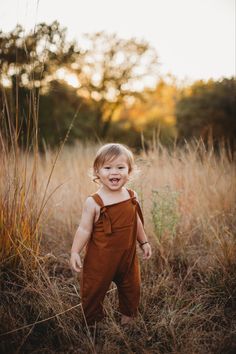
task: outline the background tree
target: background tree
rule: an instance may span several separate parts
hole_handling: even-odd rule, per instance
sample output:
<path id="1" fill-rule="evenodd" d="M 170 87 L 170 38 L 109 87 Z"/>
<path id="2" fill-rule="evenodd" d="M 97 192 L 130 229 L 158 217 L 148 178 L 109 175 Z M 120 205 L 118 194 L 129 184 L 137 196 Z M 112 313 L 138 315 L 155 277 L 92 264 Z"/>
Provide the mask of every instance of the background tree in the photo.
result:
<path id="1" fill-rule="evenodd" d="M 66 41 L 66 30 L 61 28 L 56 21 L 52 25 L 38 24 L 33 32 L 26 34 L 21 26 L 17 26 L 10 34 L 0 34 L 1 48 L 1 81 L 8 79 L 11 83 L 11 94 L 8 98 L 12 121 L 21 120 L 14 126 L 20 126 L 22 141 L 26 135 L 27 125 L 32 117 L 32 111 L 36 117 L 39 109 L 39 118 L 40 133 L 46 142 L 52 144 L 61 139 L 69 123 L 69 115 L 72 121 L 75 107 L 82 104 L 84 109 L 80 111 L 80 118 L 71 131 L 71 137 L 82 137 L 86 134 L 97 139 L 107 137 L 112 120 L 119 110 L 126 102 L 130 102 L 137 97 L 141 97 L 143 88 L 157 78 L 157 57 L 154 49 L 149 46 L 146 42 L 133 39 L 129 40 L 120 39 L 115 35 L 110 35 L 103 33 L 98 33 L 86 36 L 85 47 L 80 46 Z M 56 76 L 57 70 L 64 68 L 67 74 L 76 73 L 80 84 L 78 90 L 73 89 L 68 85 L 57 80 Z M 122 136 L 123 125 L 119 125 L 119 131 Z"/>
<path id="2" fill-rule="evenodd" d="M 175 105 L 180 96 L 180 90 L 176 78 L 171 75 L 167 75 L 164 77 L 160 78 L 154 90 L 145 90 L 142 95 L 142 100 L 136 99 L 135 103 L 129 108 L 125 108 L 121 111 L 120 120 L 122 120 L 126 117 L 129 117 L 128 122 L 135 127 L 139 134 L 142 132 L 145 140 L 152 142 L 159 140 L 163 145 L 169 145 L 176 138 L 176 130 Z"/>
<path id="3" fill-rule="evenodd" d="M 103 138 L 107 136 L 112 120 L 118 109 L 125 103 L 130 102 L 136 97 L 140 97 L 144 88 L 151 82 L 155 82 L 157 75 L 157 56 L 155 51 L 147 42 L 134 39 L 129 40 L 118 38 L 117 35 L 110 35 L 103 32 L 85 35 L 86 43 L 86 47 L 82 50 L 76 61 L 70 66 L 76 74 L 80 83 L 80 87 L 78 92 L 82 97 L 86 97 L 97 112 L 96 121 L 96 128 L 97 134 Z"/>
<path id="4" fill-rule="evenodd" d="M 97 138 L 93 133 L 93 128 L 95 125 L 95 120 L 96 114 L 83 98 L 79 97 L 75 88 L 69 85 L 64 80 L 53 80 L 48 84 L 46 92 L 40 95 L 39 114 L 39 118 L 40 148 L 43 149 L 45 144 L 51 147 L 57 146 L 66 136 L 68 131 L 71 130 L 66 143 L 71 143 L 75 140 L 85 141 L 86 140 L 94 140 Z"/>
<path id="5" fill-rule="evenodd" d="M 14 134 L 14 139 L 26 146 L 30 134 L 38 141 L 38 118 L 39 98 L 40 94 L 54 76 L 56 72 L 62 65 L 67 66 L 70 62 L 74 60 L 74 56 L 79 54 L 75 44 L 66 40 L 66 29 L 61 28 L 58 22 L 55 21 L 50 25 L 43 23 L 37 25 L 34 30 L 26 34 L 23 28 L 19 24 L 12 32 L 5 34 L 0 31 L 0 80 L 2 83 L 7 82 L 10 88 L 6 94 L 6 88 L 2 85 L 1 114 L 1 127 L 4 128 L 6 136 Z"/>
<path id="6" fill-rule="evenodd" d="M 216 149 L 221 141 L 225 141 L 228 145 L 231 151 L 236 151 L 236 78 L 226 79 L 226 78 L 220 81 L 209 81 L 206 83 L 202 81 L 197 82 L 185 91 L 186 92 L 176 105 L 176 112 L 178 136 L 180 141 L 183 139 L 189 139 L 193 137 L 201 137 L 207 146 L 209 139 L 210 139 Z"/>
<path id="7" fill-rule="evenodd" d="M 0 76 L 1 82 L 4 78 L 10 80 L 13 88 L 16 81 L 20 88 L 21 87 L 31 88 L 34 87 L 40 87 L 47 82 L 59 67 L 68 65 L 78 53 L 75 42 L 68 42 L 66 39 L 66 29 L 60 27 L 59 23 L 56 21 L 49 25 L 42 23 L 37 25 L 33 32 L 26 34 L 22 26 L 18 25 L 16 27 L 12 32 L 4 34 L 1 30 L 0 35 L 0 68 L 1 66 Z"/>

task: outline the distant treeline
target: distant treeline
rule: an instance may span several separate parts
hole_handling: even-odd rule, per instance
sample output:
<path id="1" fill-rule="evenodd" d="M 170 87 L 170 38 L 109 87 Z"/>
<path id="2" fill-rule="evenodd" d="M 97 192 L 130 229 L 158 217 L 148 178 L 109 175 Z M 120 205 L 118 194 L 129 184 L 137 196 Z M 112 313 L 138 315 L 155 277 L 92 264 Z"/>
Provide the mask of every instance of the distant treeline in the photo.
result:
<path id="1" fill-rule="evenodd" d="M 138 149 L 144 144 L 148 147 L 157 141 L 165 145 L 180 144 L 186 140 L 201 137 L 207 147 L 209 143 L 216 148 L 223 142 L 232 154 L 236 149 L 236 78 L 225 78 L 219 81 L 197 82 L 190 86 L 180 86 L 172 75 L 161 79 L 158 74 L 158 57 L 154 49 L 146 42 L 135 39 L 126 40 L 103 32 L 86 35 L 81 43 L 69 42 L 66 38 L 66 30 L 60 27 L 58 21 L 48 25 L 44 23 L 38 25 L 33 32 L 27 34 L 19 24 L 11 33 L 0 32 L 0 78 L 1 94 L 0 98 L 1 116 L 0 126 L 3 139 L 15 138 L 20 146 L 28 146 L 36 141 L 42 151 L 45 146 L 55 147 L 66 138 L 66 143 L 72 143 L 76 140 L 85 141 L 120 141 Z"/>

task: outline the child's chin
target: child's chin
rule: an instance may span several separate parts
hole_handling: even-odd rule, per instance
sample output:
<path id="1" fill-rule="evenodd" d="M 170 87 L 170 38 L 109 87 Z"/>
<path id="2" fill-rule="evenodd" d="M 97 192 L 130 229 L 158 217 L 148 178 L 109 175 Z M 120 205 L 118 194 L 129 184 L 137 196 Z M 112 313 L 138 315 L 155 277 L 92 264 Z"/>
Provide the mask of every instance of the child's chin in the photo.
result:
<path id="1" fill-rule="evenodd" d="M 110 189 L 114 190 L 122 188 L 123 184 L 121 183 L 117 183 L 119 184 L 110 184 L 109 187 Z"/>
<path id="2" fill-rule="evenodd" d="M 121 183 L 117 183 L 115 184 L 111 183 L 110 185 L 113 187 L 118 187 L 122 184 Z"/>
<path id="3" fill-rule="evenodd" d="M 111 185 L 109 188 L 113 190 L 114 189 L 119 189 L 123 186 L 121 185 Z"/>

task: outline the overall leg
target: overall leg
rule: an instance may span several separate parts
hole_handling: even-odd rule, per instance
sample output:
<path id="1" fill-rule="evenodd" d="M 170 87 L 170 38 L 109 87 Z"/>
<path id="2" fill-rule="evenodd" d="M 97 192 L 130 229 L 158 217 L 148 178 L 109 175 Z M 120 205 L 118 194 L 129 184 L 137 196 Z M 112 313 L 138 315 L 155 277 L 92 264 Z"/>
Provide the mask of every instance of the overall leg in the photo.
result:
<path id="1" fill-rule="evenodd" d="M 135 256 L 134 260 L 128 269 L 128 271 L 121 277 L 117 276 L 115 281 L 118 289 L 119 305 L 120 312 L 124 315 L 132 317 L 137 314 L 138 307 L 140 299 L 140 288 L 141 282 L 139 266 L 138 260 L 136 256 Z"/>
<path id="2" fill-rule="evenodd" d="M 103 303 L 105 296 L 108 290 L 111 283 L 111 279 L 106 277 L 99 277 L 95 279 L 85 275 L 87 274 L 82 274 L 80 284 L 81 290 L 80 290 L 82 302 L 83 311 L 84 311 L 85 318 L 88 324 L 93 324 L 97 321 L 101 320 L 104 316 Z"/>
<path id="3" fill-rule="evenodd" d="M 118 260 L 120 258 L 118 253 L 111 254 L 110 250 L 106 251 L 102 249 L 102 252 L 94 252 L 91 248 L 90 252 L 84 260 L 83 269 L 81 276 L 80 286 L 80 290 L 83 310 L 86 318 L 86 321 L 90 324 L 100 320 L 104 317 L 103 304 L 104 299 L 107 292 L 116 272 Z"/>

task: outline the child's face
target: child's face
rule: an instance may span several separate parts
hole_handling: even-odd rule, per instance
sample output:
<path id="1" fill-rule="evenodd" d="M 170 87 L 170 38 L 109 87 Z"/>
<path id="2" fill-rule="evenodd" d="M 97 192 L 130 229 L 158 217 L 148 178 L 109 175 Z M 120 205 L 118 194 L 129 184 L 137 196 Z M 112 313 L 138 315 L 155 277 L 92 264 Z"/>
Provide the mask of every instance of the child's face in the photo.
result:
<path id="1" fill-rule="evenodd" d="M 129 174 L 129 166 L 127 161 L 127 157 L 124 155 L 120 155 L 115 159 L 111 161 L 107 161 L 101 166 L 97 172 L 97 176 L 101 179 L 100 180 L 104 187 L 105 187 L 112 191 L 116 191 L 122 188 L 128 180 Z"/>

